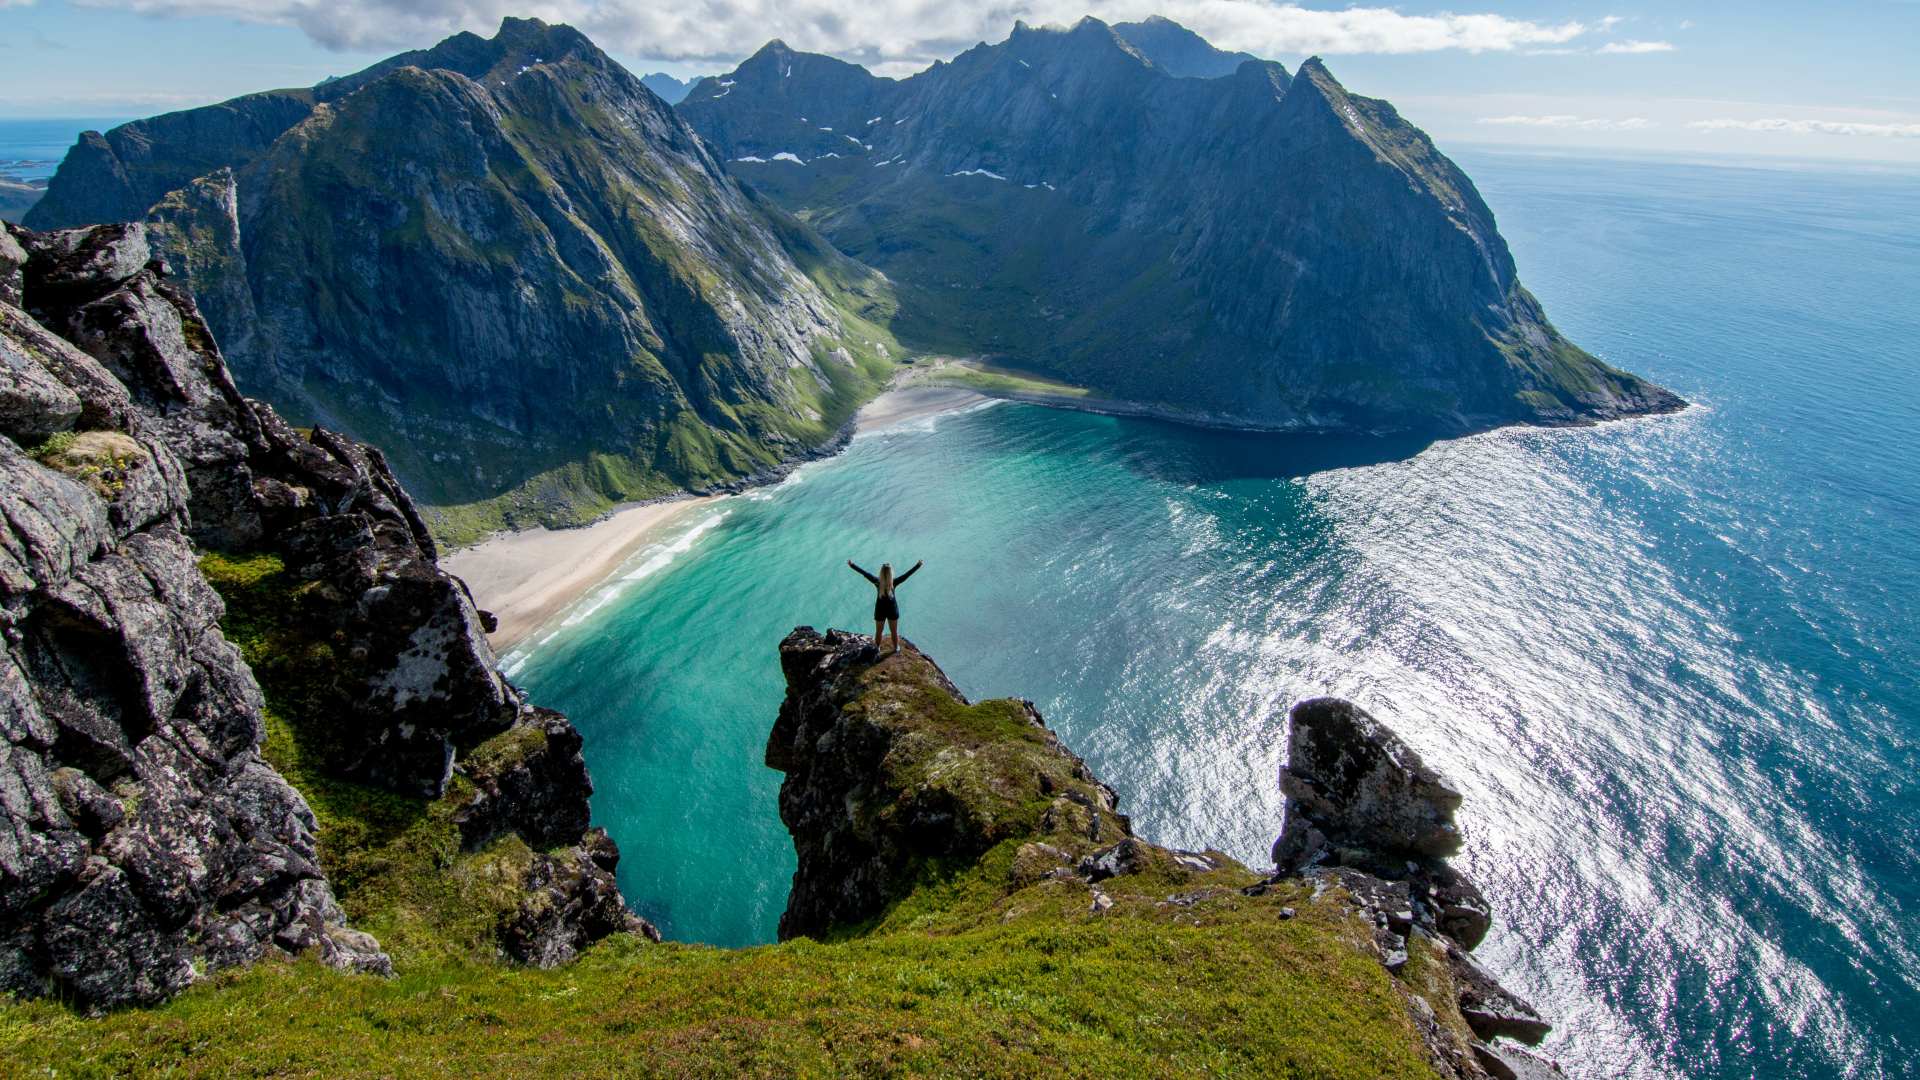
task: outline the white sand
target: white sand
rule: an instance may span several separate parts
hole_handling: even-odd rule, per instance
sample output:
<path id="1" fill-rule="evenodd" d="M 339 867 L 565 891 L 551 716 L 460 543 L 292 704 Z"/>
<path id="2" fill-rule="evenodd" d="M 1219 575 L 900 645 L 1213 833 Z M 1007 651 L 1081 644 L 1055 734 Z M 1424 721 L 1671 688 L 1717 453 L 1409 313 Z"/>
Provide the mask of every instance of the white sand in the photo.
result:
<path id="1" fill-rule="evenodd" d="M 557 530 L 538 528 L 498 536 L 441 558 L 441 566 L 466 581 L 478 606 L 492 612 L 500 622 L 489 638 L 496 650 L 504 651 L 529 636 L 618 569 L 624 561 L 680 515 L 714 501 L 714 495 L 628 507 L 589 527 Z"/>
<path id="2" fill-rule="evenodd" d="M 633 554 L 689 510 L 712 503 L 718 496 L 705 496 L 627 507 L 588 527 L 554 530 L 540 527 L 498 536 L 441 558 L 441 566 L 466 581 L 477 605 L 495 614 L 499 624 L 489 641 L 502 653 L 526 639 L 612 575 Z M 905 386 L 885 392 L 861 409 L 855 420 L 857 434 L 882 430 L 928 416 L 973 406 L 990 398 L 971 389 L 947 386 Z"/>
<path id="3" fill-rule="evenodd" d="M 964 387 L 907 385 L 885 392 L 862 408 L 855 418 L 856 433 L 865 433 L 893 427 L 923 417 L 965 408 L 990 400 L 988 396 Z"/>

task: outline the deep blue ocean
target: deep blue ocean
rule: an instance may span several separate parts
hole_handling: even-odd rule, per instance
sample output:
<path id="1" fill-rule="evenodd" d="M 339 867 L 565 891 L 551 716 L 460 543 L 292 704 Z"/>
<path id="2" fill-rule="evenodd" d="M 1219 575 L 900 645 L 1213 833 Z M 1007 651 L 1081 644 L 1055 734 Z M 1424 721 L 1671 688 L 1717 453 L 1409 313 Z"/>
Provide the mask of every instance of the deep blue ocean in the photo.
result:
<path id="1" fill-rule="evenodd" d="M 0 175 L 20 180 L 30 180 L 51 177 L 67 151 L 84 130 L 107 130 L 122 123 L 124 119 L 100 118 L 12 119 L 0 118 Z"/>
<path id="2" fill-rule="evenodd" d="M 971 694 L 1027 696 L 1116 789 L 1146 835 L 1174 845 L 1220 847 L 1260 865 L 1279 824 L 1285 710 L 1303 695 L 1350 695 L 1387 721 L 1465 791 L 1466 867 L 1495 900 L 1498 924 L 1481 957 L 1559 1025 L 1546 1048 L 1578 1077 L 1912 1077 L 1920 1044 L 1920 477 L 1920 176 L 1899 171 L 1559 158 L 1480 151 L 1457 155 L 1496 212 L 1526 281 L 1574 341 L 1697 402 L 1685 415 L 1578 430 L 1510 430 L 1452 441 L 1253 437 L 1002 404 L 868 437 L 779 487 L 702 511 L 574 612 L 567 625 L 510 661 L 535 700 L 568 712 L 586 736 L 598 818 L 620 842 L 625 893 L 671 936 L 731 945 L 771 939 L 794 860 L 761 751 L 782 693 L 774 646 L 795 623 L 862 628 L 872 593 L 841 562 L 928 564 L 903 591 L 904 629 Z"/>

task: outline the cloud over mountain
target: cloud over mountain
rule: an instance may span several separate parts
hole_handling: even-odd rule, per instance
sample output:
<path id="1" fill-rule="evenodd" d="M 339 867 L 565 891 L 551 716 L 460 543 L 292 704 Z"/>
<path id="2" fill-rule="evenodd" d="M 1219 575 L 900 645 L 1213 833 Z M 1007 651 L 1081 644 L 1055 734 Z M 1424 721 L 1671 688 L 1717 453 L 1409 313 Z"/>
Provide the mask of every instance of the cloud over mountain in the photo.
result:
<path id="1" fill-rule="evenodd" d="M 1070 24 L 1085 14 L 1113 21 L 1162 14 L 1187 25 L 1219 46 L 1263 55 L 1511 51 L 1561 45 L 1611 29 L 1615 19 L 1544 22 L 1494 14 L 1410 14 L 1380 5 L 1331 9 L 1256 0 L 1016 0 L 1006 4 L 961 5 L 939 0 L 878 0 L 853 10 L 841 0 L 695 0 L 672 5 L 630 0 L 291 0 L 82 0 L 90 6 L 123 9 L 154 16 L 216 16 L 295 26 L 326 48 L 370 49 L 413 45 L 459 29 L 486 31 L 507 14 L 571 23 L 617 52 L 687 62 L 737 61 L 774 36 L 804 50 L 826 52 L 895 73 L 917 69 L 982 40 L 998 40 L 1012 21 Z"/>

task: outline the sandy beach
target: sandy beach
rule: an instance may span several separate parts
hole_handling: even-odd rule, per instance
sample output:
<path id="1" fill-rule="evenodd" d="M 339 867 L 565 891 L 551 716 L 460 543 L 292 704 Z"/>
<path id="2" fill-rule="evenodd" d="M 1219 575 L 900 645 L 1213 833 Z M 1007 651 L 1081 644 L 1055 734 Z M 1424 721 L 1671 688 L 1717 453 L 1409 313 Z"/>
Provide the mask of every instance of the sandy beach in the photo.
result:
<path id="1" fill-rule="evenodd" d="M 863 407 L 855 416 L 855 433 L 861 434 L 882 430 L 924 417 L 970 407 L 988 400 L 988 396 L 966 387 L 931 385 L 910 385 L 888 390 Z"/>
<path id="2" fill-rule="evenodd" d="M 558 530 L 539 528 L 499 535 L 441 558 L 441 566 L 466 581 L 477 605 L 498 617 L 499 625 L 489 639 L 497 651 L 507 650 L 530 635 L 611 574 L 633 553 L 688 511 L 710 504 L 718 497 L 704 496 L 627 507 L 588 527 Z"/>
<path id="3" fill-rule="evenodd" d="M 652 541 L 687 512 L 714 502 L 720 496 L 702 496 L 627 507 L 592 525 L 569 529 L 536 528 L 497 536 L 443 557 L 440 565 L 466 582 L 478 606 L 495 614 L 499 624 L 489 641 L 501 653 L 519 644 L 615 572 L 634 553 Z M 987 396 L 966 388 L 942 386 L 910 386 L 887 391 L 862 408 L 854 420 L 855 433 L 868 433 L 987 401 Z"/>

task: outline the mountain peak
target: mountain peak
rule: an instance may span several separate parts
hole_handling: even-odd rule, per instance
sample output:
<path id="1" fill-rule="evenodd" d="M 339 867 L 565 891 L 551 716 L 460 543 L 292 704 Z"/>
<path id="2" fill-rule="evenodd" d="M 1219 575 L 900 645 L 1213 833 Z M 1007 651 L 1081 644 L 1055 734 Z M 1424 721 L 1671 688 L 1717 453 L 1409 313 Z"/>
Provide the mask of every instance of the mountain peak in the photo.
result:
<path id="1" fill-rule="evenodd" d="M 1172 20 L 1156 15 L 1139 22 L 1114 24 L 1112 31 L 1155 66 L 1178 78 L 1219 78 L 1233 74 L 1243 63 L 1258 59 L 1249 53 L 1219 50 L 1199 34 Z"/>

